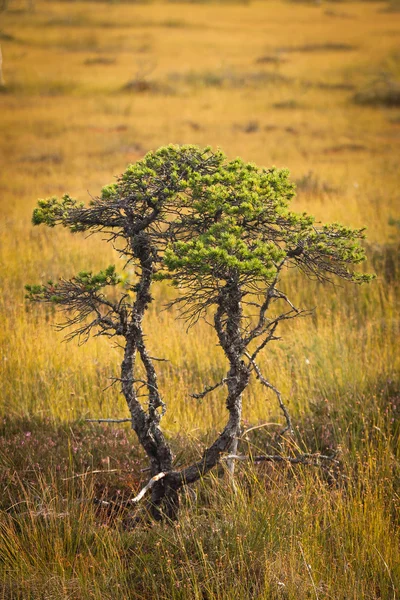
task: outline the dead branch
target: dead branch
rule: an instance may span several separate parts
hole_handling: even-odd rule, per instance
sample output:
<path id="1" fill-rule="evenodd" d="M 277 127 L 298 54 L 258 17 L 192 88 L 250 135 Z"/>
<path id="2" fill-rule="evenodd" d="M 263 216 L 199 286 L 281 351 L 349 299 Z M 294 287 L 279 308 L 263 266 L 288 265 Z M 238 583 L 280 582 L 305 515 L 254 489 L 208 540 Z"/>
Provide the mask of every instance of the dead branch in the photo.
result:
<path id="1" fill-rule="evenodd" d="M 112 469 L 108 470 L 99 470 L 87 471 L 83 473 L 75 474 L 69 477 L 61 479 L 63 480 L 61 481 L 68 481 L 77 478 L 84 477 L 89 475 L 102 474 L 110 474 L 118 472 L 124 472 L 120 469 Z"/>
<path id="2" fill-rule="evenodd" d="M 204 390 L 202 392 L 198 393 L 190 394 L 191 397 L 196 399 L 200 399 L 204 398 L 207 394 L 211 392 L 225 384 L 227 382 L 227 378 L 223 378 L 222 380 L 213 386 L 206 386 Z"/>
<path id="3" fill-rule="evenodd" d="M 306 453 L 295 457 L 278 455 L 259 455 L 254 457 L 246 455 L 240 455 L 230 454 L 221 458 L 223 461 L 234 460 L 245 461 L 250 460 L 255 463 L 266 462 L 275 462 L 282 463 L 284 462 L 292 464 L 314 465 L 319 466 L 322 461 L 329 461 L 335 464 L 340 464 L 336 458 L 336 454 L 332 456 L 325 455 L 317 453 L 313 454 Z"/>
<path id="4" fill-rule="evenodd" d="M 130 422 L 133 420 L 130 418 L 115 419 L 111 418 L 107 419 L 108 418 L 101 418 L 97 419 L 85 419 L 86 422 L 97 423 L 119 423 Z"/>
<path id="5" fill-rule="evenodd" d="M 164 472 L 160 472 L 150 479 L 148 483 L 146 485 L 134 498 L 129 500 L 129 503 L 135 504 L 139 502 L 144 496 L 154 485 L 157 482 L 163 478 L 168 474 Z"/>
<path id="6" fill-rule="evenodd" d="M 274 392 L 278 400 L 279 405 L 284 416 L 286 421 L 286 427 L 279 433 L 282 435 L 288 431 L 292 434 L 294 433 L 290 415 L 282 399 L 281 392 L 280 394 L 279 390 L 263 377 L 259 367 L 250 354 L 247 351 L 243 354 L 248 358 L 256 373 L 257 379 L 266 387 Z"/>

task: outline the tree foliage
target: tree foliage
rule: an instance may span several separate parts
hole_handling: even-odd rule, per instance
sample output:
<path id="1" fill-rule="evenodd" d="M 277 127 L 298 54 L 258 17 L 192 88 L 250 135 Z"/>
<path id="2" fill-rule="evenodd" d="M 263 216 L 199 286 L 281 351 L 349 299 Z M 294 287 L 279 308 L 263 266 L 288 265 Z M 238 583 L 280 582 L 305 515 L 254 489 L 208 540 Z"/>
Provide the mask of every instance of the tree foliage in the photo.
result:
<path id="1" fill-rule="evenodd" d="M 276 393 L 286 421 L 285 430 L 291 429 L 290 418 L 279 392 L 262 374 L 256 362 L 257 355 L 273 340 L 279 323 L 303 314 L 278 287 L 284 270 L 294 268 L 322 282 L 338 278 L 355 283 L 368 282 L 372 277 L 354 270 L 365 257 L 360 241 L 364 236 L 363 229 L 351 229 L 338 224 L 319 226 L 311 215 L 292 212 L 288 207 L 295 193 L 287 169 L 265 169 L 238 159 L 228 160 L 222 152 L 194 146 L 168 146 L 147 154 L 141 161 L 129 166 L 116 182 L 103 188 L 100 195 L 86 206 L 68 196 L 39 200 L 33 215 L 34 225 L 63 226 L 73 231 L 101 232 L 116 247 L 128 264 L 134 265 L 137 277 L 133 280 L 117 273 L 113 265 L 98 273 L 82 272 L 68 280 L 27 286 L 27 297 L 34 301 L 55 303 L 65 310 L 66 320 L 60 328 L 73 326 L 69 337 L 79 336 L 85 342 L 90 334 L 121 337 L 124 353 L 121 366 L 121 388 L 131 413 L 132 425 L 150 460 L 152 481 L 151 509 L 155 518 L 176 516 L 180 487 L 196 480 L 217 464 L 225 452 L 235 452 L 240 429 L 242 397 L 252 374 Z M 159 391 L 155 366 L 148 349 L 143 327 L 143 317 L 152 299 L 151 288 L 158 281 L 169 281 L 177 290 L 174 302 L 190 325 L 206 315 L 213 315 L 215 331 L 228 363 L 227 377 L 194 396 L 201 397 L 224 384 L 227 388 L 228 421 L 225 428 L 197 462 L 179 471 L 173 468 L 173 454 L 159 424 L 166 407 Z M 147 373 L 144 381 L 136 377 L 138 357 Z M 145 386 L 149 400 L 146 405 L 140 403 L 138 390 Z M 120 297 L 115 301 L 115 289 L 120 289 Z M 107 290 L 114 287 L 114 293 L 108 297 Z"/>

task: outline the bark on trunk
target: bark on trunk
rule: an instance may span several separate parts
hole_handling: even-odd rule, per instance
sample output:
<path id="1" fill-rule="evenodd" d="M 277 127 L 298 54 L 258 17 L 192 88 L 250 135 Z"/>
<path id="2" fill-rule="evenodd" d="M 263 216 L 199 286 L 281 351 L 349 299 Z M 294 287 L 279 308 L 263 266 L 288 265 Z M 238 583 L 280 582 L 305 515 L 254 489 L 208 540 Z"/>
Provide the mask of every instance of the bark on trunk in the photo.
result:
<path id="1" fill-rule="evenodd" d="M 150 289 L 153 271 L 153 254 L 149 239 L 145 234 L 139 234 L 131 242 L 131 246 L 134 256 L 140 260 L 141 272 L 140 278 L 137 288 L 137 296 L 130 315 L 125 336 L 126 342 L 123 362 L 121 368 L 122 391 L 128 404 L 132 419 L 132 426 L 150 461 L 151 477 L 163 472 L 167 473 L 172 471 L 173 453 L 159 426 L 161 416 L 158 409 L 163 410 L 164 406 L 159 392 L 156 372 L 151 358 L 146 348 L 142 325 L 144 314 L 151 299 Z M 175 491 L 164 478 L 155 484 L 152 489 L 151 513 L 158 521 L 164 514 L 172 519 L 178 508 L 179 500 Z M 147 388 L 149 409 L 146 413 L 138 398 L 135 387 L 135 375 L 136 359 L 139 354 L 146 373 L 146 378 L 144 382 Z"/>
<path id="2" fill-rule="evenodd" d="M 179 509 L 179 489 L 185 485 L 195 482 L 218 464 L 223 453 L 228 452 L 236 453 L 241 426 L 242 394 L 249 382 L 250 370 L 241 359 L 244 347 L 241 334 L 242 314 L 240 286 L 238 280 L 230 279 L 221 292 L 215 318 L 215 325 L 220 343 L 229 362 L 229 370 L 226 378 L 228 391 L 226 405 L 229 415 L 225 428 L 210 447 L 206 449 L 201 460 L 181 471 L 173 471 L 173 454 L 159 426 L 160 415 L 157 409 L 164 407 L 159 393 L 156 374 L 152 360 L 146 349 L 142 328 L 143 315 L 151 298 L 149 293 L 153 266 L 146 240 L 143 236 L 139 243 L 135 241 L 134 252 L 141 262 L 142 271 L 136 300 L 127 329 L 125 353 L 122 365 L 122 388 L 132 416 L 132 426 L 138 437 L 150 460 L 152 477 L 160 473 L 167 473 L 164 477 L 155 483 L 152 488 L 149 512 L 155 520 L 169 519 L 176 521 Z M 149 406 L 148 413 L 144 410 L 137 397 L 135 386 L 135 364 L 138 353 L 146 372 Z M 232 476 L 234 472 L 234 461 L 230 461 L 228 467 Z"/>
<path id="3" fill-rule="evenodd" d="M 242 394 L 248 384 L 250 376 L 250 370 L 241 359 L 243 348 L 243 341 L 241 334 L 242 311 L 240 286 L 237 280 L 230 280 L 221 291 L 218 308 L 215 317 L 215 326 L 220 343 L 229 362 L 230 366 L 226 379 L 228 390 L 226 405 L 229 415 L 228 421 L 223 431 L 210 447 L 206 449 L 201 460 L 180 472 L 171 474 L 175 481 L 174 485 L 178 487 L 195 482 L 218 464 L 223 453 L 231 451 L 233 446 L 236 450 L 241 427 L 242 399 Z"/>
<path id="4" fill-rule="evenodd" d="M 179 508 L 180 504 L 179 493 L 179 488 L 176 487 L 176 483 L 175 478 L 167 476 L 153 486 L 150 505 L 150 513 L 153 519 L 157 521 L 163 520 L 165 518 L 169 520 L 174 521 L 178 519 Z"/>

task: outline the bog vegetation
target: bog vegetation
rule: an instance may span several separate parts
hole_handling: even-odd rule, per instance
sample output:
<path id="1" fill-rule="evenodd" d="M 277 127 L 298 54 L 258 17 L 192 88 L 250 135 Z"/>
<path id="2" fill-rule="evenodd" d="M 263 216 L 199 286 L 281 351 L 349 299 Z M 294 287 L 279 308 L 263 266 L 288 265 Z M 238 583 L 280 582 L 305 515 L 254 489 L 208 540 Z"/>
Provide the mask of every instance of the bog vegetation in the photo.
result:
<path id="1" fill-rule="evenodd" d="M 36 2 L 32 13 L 25 3 L 11 3 L 0 16 L 3 79 L 0 97 L 2 135 L 0 272 L 2 281 L 1 378 L 1 593 L 3 598 L 338 598 L 396 599 L 400 578 L 399 537 L 399 332 L 398 291 L 399 214 L 398 169 L 400 115 L 398 105 L 399 57 L 396 43 L 400 25 L 395 3 L 323 3 L 319 5 L 278 2 L 242 4 L 123 4 Z M 209 474 L 183 497 L 178 524 L 138 525 L 127 532 L 121 525 L 127 517 L 122 502 L 133 497 L 148 480 L 148 462 L 127 425 L 86 423 L 87 418 L 128 418 L 127 406 L 116 385 L 105 390 L 107 378 L 119 377 L 120 350 L 100 338 L 81 346 L 60 343 L 60 335 L 49 326 L 57 321 L 52 307 L 31 306 L 24 301 L 24 285 L 85 271 L 100 272 L 106 264 L 125 265 L 116 251 L 94 237 L 31 226 L 30 216 L 37 199 L 68 193 L 86 203 L 99 194 L 102 186 L 152 149 L 171 143 L 221 146 L 232 160 L 237 156 L 264 166 L 289 167 L 298 188 L 292 210 L 311 213 L 321 222 L 341 222 L 351 228 L 368 227 L 366 272 L 376 271 L 377 279 L 367 286 L 326 287 L 291 273 L 294 306 L 316 307 L 309 319 L 298 319 L 293 327 L 282 323 L 281 341 L 270 347 L 258 364 L 282 393 L 291 412 L 295 434 L 284 441 L 278 435 L 283 421 L 274 393 L 251 383 L 244 407 L 239 453 L 295 455 L 308 452 L 335 455 L 337 461 L 317 466 L 242 462 L 236 467 L 235 486 L 221 473 Z M 164 357 L 158 382 L 162 395 L 170 400 L 163 426 L 175 456 L 174 469 L 196 461 L 225 423 L 223 388 L 197 399 L 189 395 L 226 376 L 223 356 L 207 323 L 197 322 L 189 336 L 173 305 L 161 312 L 154 307 L 176 298 L 165 283 L 160 283 L 144 322 L 152 355 Z"/>

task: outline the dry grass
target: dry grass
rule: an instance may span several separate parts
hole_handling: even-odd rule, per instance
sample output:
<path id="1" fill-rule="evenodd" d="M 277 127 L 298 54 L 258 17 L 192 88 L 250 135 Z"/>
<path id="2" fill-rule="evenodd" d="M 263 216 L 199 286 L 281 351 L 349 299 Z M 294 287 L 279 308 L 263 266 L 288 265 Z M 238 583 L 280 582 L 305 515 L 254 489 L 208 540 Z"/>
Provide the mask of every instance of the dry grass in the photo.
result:
<path id="1" fill-rule="evenodd" d="M 4 86 L 0 93 L 1 146 L 0 197 L 2 216 L 0 224 L 1 410 L 9 418 L 3 427 L 2 478 L 6 492 L 2 497 L 2 598 L 240 598 L 395 599 L 400 576 L 398 545 L 399 419 L 399 184 L 400 116 L 396 107 L 354 104 L 354 93 L 367 89 L 383 69 L 395 81 L 399 74 L 395 50 L 400 24 L 397 14 L 382 11 L 382 3 L 347 3 L 337 7 L 271 1 L 246 5 L 194 4 L 119 4 L 38 2 L 34 14 L 15 3 L 0 15 Z M 78 420 L 88 416 L 123 417 L 128 413 L 116 387 L 103 391 L 118 368 L 119 351 L 98 340 L 81 348 L 65 343 L 50 326 L 56 317 L 51 311 L 25 305 L 23 284 L 71 274 L 82 268 L 99 269 L 118 259 L 100 239 L 31 227 L 30 215 L 37 198 L 66 192 L 85 200 L 147 151 L 169 142 L 219 146 L 231 157 L 238 155 L 262 165 L 288 166 L 300 189 L 293 208 L 312 212 L 321 220 L 368 227 L 369 270 L 376 269 L 379 279 L 367 288 L 328 288 L 293 278 L 294 300 L 302 307 L 317 307 L 312 318 L 298 322 L 264 358 L 264 367 L 284 394 L 298 425 L 297 446 L 321 450 L 341 447 L 342 470 L 332 478 L 315 471 L 241 467 L 236 496 L 225 481 L 208 479 L 188 502 L 178 527 L 138 528 L 129 534 L 99 517 L 87 501 L 100 489 L 95 475 L 63 482 L 56 462 L 70 475 L 110 464 L 100 462 L 111 456 L 111 468 L 125 469 L 124 444 L 115 446 L 111 432 L 95 429 L 92 436 Z M 155 303 L 146 323 L 154 353 L 170 359 L 159 377 L 169 409 L 163 425 L 171 437 L 181 434 L 175 446 L 181 462 L 199 451 L 207 431 L 219 428 L 224 420 L 223 396 L 217 393 L 199 404 L 188 395 L 219 378 L 225 368 L 211 329 L 201 323 L 187 335 L 183 324 Z M 245 401 L 244 418 L 247 423 L 275 422 L 281 418 L 273 400 L 254 384 Z M 142 458 L 134 449 L 129 477 L 102 476 L 101 487 L 111 496 L 118 487 L 130 493 L 136 490 Z M 270 442 L 269 428 L 249 434 L 249 447 L 264 449 Z M 75 437 L 82 441 L 83 460 L 67 452 Z M 134 446 L 134 438 L 124 430 L 121 439 Z M 169 293 L 161 286 L 155 294 L 160 301 Z M 60 445 L 46 453 L 48 438 Z M 25 510 L 9 506 L 26 501 Z"/>

